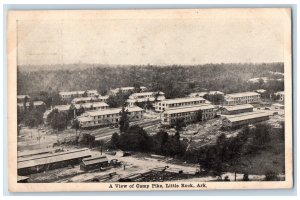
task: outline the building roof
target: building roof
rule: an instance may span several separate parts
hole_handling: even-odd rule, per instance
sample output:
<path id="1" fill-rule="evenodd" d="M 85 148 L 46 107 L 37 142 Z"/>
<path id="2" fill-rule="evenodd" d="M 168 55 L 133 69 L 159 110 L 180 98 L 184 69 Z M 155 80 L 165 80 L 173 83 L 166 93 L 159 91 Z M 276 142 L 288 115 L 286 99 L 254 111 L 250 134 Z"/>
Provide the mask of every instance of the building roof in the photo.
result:
<path id="1" fill-rule="evenodd" d="M 95 97 L 76 97 L 78 98 L 74 98 L 72 101 L 72 102 L 81 101 L 90 101 Z"/>
<path id="2" fill-rule="evenodd" d="M 121 90 L 133 90 L 135 88 L 133 87 L 120 87 Z"/>
<path id="3" fill-rule="evenodd" d="M 252 78 L 247 81 L 252 82 L 259 82 L 260 78 L 261 79 L 265 82 L 269 80 L 269 78 L 267 77 L 255 77 L 257 78 Z"/>
<path id="4" fill-rule="evenodd" d="M 124 90 L 134 90 L 134 87 L 130 87 L 132 86 L 128 87 L 121 87 L 109 90 L 112 91 L 110 92 L 117 93 L 120 89 L 121 91 Z M 147 89 L 146 87 L 142 86 L 140 86 L 140 89 L 144 90 Z"/>
<path id="5" fill-rule="evenodd" d="M 192 112 L 202 110 L 210 109 L 214 109 L 215 107 L 212 105 L 207 104 L 203 104 L 203 105 L 192 106 L 184 107 L 179 107 L 167 110 L 162 113 L 169 114 L 181 113 L 186 112 Z"/>
<path id="6" fill-rule="evenodd" d="M 88 116 L 80 116 L 77 118 L 79 122 L 88 122 L 92 120 L 92 118 Z"/>
<path id="7" fill-rule="evenodd" d="M 256 92 L 261 93 L 263 93 L 267 91 L 263 89 L 259 89 L 257 90 L 256 91 Z"/>
<path id="8" fill-rule="evenodd" d="M 106 99 L 109 97 L 107 96 L 101 96 L 97 97 L 78 97 L 73 99 L 72 102 L 74 103 L 82 101 L 96 101 Z"/>
<path id="9" fill-rule="evenodd" d="M 122 108 L 111 108 L 109 109 L 101 110 L 89 111 L 85 112 L 90 116 L 96 116 L 103 115 L 112 114 L 116 114 L 121 112 Z M 128 112 L 144 111 L 143 110 L 143 109 L 137 106 L 133 106 L 135 107 L 127 107 L 124 109 L 129 111 Z"/>
<path id="10" fill-rule="evenodd" d="M 89 149 L 88 148 L 85 148 L 81 149 L 72 150 L 64 152 L 50 154 L 38 156 L 39 157 L 30 158 L 32 157 L 24 158 L 19 158 L 18 161 L 18 169 L 26 168 L 41 165 L 54 163 L 58 162 L 65 161 L 78 158 L 89 157 L 91 156 L 91 153 Z"/>
<path id="11" fill-rule="evenodd" d="M 190 102 L 204 100 L 206 100 L 201 97 L 185 97 L 183 98 L 166 99 L 161 102 L 162 103 L 170 104 L 177 103 L 181 103 Z"/>
<path id="12" fill-rule="evenodd" d="M 92 105 L 94 108 L 103 107 L 108 107 L 108 104 L 104 102 L 88 102 L 90 103 L 75 104 L 76 109 L 78 109 L 82 106 L 84 108 L 90 108 Z"/>
<path id="13" fill-rule="evenodd" d="M 81 95 L 85 93 L 85 91 L 63 91 L 58 93 L 60 94 L 58 95 L 72 95 L 81 94 Z"/>
<path id="14" fill-rule="evenodd" d="M 28 95 L 17 95 L 17 99 L 23 99 L 27 96 L 29 98 L 31 97 Z"/>
<path id="15" fill-rule="evenodd" d="M 132 103 L 137 102 L 144 102 L 151 101 L 149 102 L 155 101 L 155 97 L 145 97 L 147 98 L 142 98 L 128 99 L 125 101 L 130 102 L 134 102 Z"/>
<path id="16" fill-rule="evenodd" d="M 196 92 L 192 93 L 188 96 L 193 97 L 198 97 L 196 96 L 201 97 L 202 97 L 208 93 L 206 92 Z"/>
<path id="17" fill-rule="evenodd" d="M 57 105 L 52 109 L 57 109 L 59 111 L 65 111 L 69 110 L 71 105 L 67 104 L 68 105 Z"/>
<path id="18" fill-rule="evenodd" d="M 110 97 L 107 95 L 103 96 L 99 96 L 98 99 L 108 99 Z"/>
<path id="19" fill-rule="evenodd" d="M 85 158 L 81 161 L 85 164 L 83 165 L 90 165 L 99 163 L 108 162 L 108 158 L 105 156 L 96 156 L 98 157 L 93 157 Z"/>
<path id="20" fill-rule="evenodd" d="M 252 105 L 248 104 L 241 104 L 243 105 L 228 106 L 224 106 L 223 108 L 229 111 L 232 111 L 244 109 L 254 108 Z"/>
<path id="21" fill-rule="evenodd" d="M 227 115 L 226 117 L 230 122 L 234 122 L 246 120 L 251 119 L 257 118 L 270 116 L 270 113 L 262 111 L 256 111 L 254 112 L 250 112 L 234 115 Z"/>
<path id="22" fill-rule="evenodd" d="M 17 157 L 22 157 L 35 155 L 44 154 L 51 152 L 52 152 L 53 149 L 46 148 L 44 149 L 39 149 L 27 151 L 18 151 L 17 153 Z"/>
<path id="23" fill-rule="evenodd" d="M 39 106 L 44 105 L 46 104 L 42 101 L 34 101 L 33 104 L 35 106 Z M 21 107 L 25 105 L 22 103 L 17 103 L 17 105 Z M 26 102 L 26 106 L 30 106 L 30 102 Z"/>
<path id="24" fill-rule="evenodd" d="M 273 94 L 277 95 L 284 95 L 284 91 L 279 91 Z"/>
<path id="25" fill-rule="evenodd" d="M 218 94 L 224 95 L 224 93 L 219 91 L 209 91 L 205 92 L 195 92 L 190 94 L 189 96 L 192 97 L 202 97 L 207 94 L 211 95 Z"/>
<path id="26" fill-rule="evenodd" d="M 98 91 L 96 90 L 86 90 L 87 93 L 98 93 Z"/>
<path id="27" fill-rule="evenodd" d="M 139 93 L 134 93 L 129 96 L 135 97 L 133 96 L 141 96 L 150 95 L 154 95 L 154 92 L 143 92 Z"/>
<path id="28" fill-rule="evenodd" d="M 280 107 L 285 106 L 283 104 L 275 103 L 273 104 L 272 105 L 272 106 L 276 106 Z"/>
<path id="29" fill-rule="evenodd" d="M 239 97 L 254 96 L 259 95 L 261 95 L 255 92 L 243 92 L 241 93 L 235 93 L 227 94 L 226 97 L 236 98 Z"/>

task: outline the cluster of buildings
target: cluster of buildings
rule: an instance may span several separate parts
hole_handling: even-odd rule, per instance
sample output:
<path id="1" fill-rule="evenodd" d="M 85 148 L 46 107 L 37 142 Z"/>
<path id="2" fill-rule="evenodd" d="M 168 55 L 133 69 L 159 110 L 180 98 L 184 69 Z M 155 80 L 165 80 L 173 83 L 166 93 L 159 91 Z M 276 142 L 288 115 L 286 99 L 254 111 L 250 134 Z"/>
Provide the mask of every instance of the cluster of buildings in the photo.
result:
<path id="1" fill-rule="evenodd" d="M 255 119 L 255 118 L 266 119 L 268 115 L 264 116 L 262 113 L 256 114 L 254 113 L 252 104 L 259 103 L 261 94 L 266 90 L 258 90 L 255 92 L 245 92 L 228 94 L 218 91 L 197 92 L 193 93 L 186 97 L 170 99 L 166 99 L 164 93 L 159 91 L 155 92 L 146 91 L 147 87 L 140 87 L 140 92 L 132 93 L 137 89 L 134 87 L 122 87 L 110 90 L 110 95 L 114 95 L 119 92 L 127 93 L 131 91 L 131 94 L 127 100 L 127 105 L 126 109 L 130 121 L 135 121 L 143 119 L 144 108 L 141 103 L 151 103 L 155 111 L 160 113 L 161 124 L 165 126 L 174 126 L 178 120 L 182 120 L 187 123 L 192 123 L 198 121 L 203 121 L 215 118 L 218 108 L 210 102 L 202 97 L 206 95 L 223 95 L 223 99 L 221 112 L 225 117 L 223 125 L 233 127 L 240 123 L 245 123 Z M 110 96 L 102 96 L 95 90 L 87 90 L 85 91 L 80 91 L 60 92 L 59 94 L 63 100 L 68 100 L 72 104 L 62 105 L 58 105 L 45 112 L 44 119 L 46 119 L 49 113 L 54 109 L 56 109 L 60 112 L 68 112 L 72 106 L 76 109 L 84 108 L 84 113 L 79 116 L 75 116 L 78 120 L 82 128 L 88 128 L 114 125 L 119 123 L 120 117 L 121 107 L 117 108 L 110 108 L 106 101 Z M 24 106 L 23 102 L 25 98 L 30 99 L 29 95 L 18 95 L 18 106 Z M 279 96 L 279 101 L 284 101 L 284 92 L 278 92 L 274 94 Z M 32 104 L 37 106 L 45 104 L 41 101 L 37 101 Z M 244 117 L 248 113 L 248 117 Z"/>
<path id="2" fill-rule="evenodd" d="M 224 106 L 221 108 L 222 118 L 222 126 L 225 128 L 234 128 L 249 124 L 255 123 L 263 121 L 268 120 L 270 115 L 270 112 L 262 111 L 254 111 L 254 107 L 252 105 L 248 104 L 242 104 L 240 105 L 228 106 Z"/>

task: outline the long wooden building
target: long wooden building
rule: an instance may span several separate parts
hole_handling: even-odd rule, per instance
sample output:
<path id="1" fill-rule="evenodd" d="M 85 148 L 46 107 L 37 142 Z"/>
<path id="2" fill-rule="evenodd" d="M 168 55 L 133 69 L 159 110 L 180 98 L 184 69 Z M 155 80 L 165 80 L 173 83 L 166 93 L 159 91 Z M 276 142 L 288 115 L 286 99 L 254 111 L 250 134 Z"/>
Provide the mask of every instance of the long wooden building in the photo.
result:
<path id="1" fill-rule="evenodd" d="M 181 119 L 182 120 L 186 123 L 191 123 L 199 121 L 205 121 L 211 119 L 213 119 L 216 115 L 215 109 L 213 105 L 208 104 L 204 104 L 204 105 L 193 106 L 189 107 L 180 107 L 164 111 L 162 114 L 161 124 L 165 126 L 172 126 L 176 124 L 177 120 Z"/>
<path id="2" fill-rule="evenodd" d="M 182 98 L 166 99 L 165 100 L 158 102 L 155 105 L 155 111 L 160 112 L 162 112 L 166 110 L 179 107 L 194 106 L 207 103 L 206 102 L 206 100 L 201 97 L 186 97 Z"/>
<path id="3" fill-rule="evenodd" d="M 18 175 L 23 176 L 31 174 L 43 172 L 49 170 L 65 167 L 78 164 L 85 158 L 91 157 L 91 153 L 89 149 L 87 148 L 82 148 L 84 149 L 79 149 L 62 152 L 58 153 L 48 154 L 39 155 L 23 158 L 18 158 L 18 162 L 17 166 L 18 170 Z"/>
<path id="4" fill-rule="evenodd" d="M 264 121 L 268 120 L 270 115 L 268 112 L 260 111 L 254 111 L 256 112 L 251 112 L 243 113 L 235 115 L 228 115 L 222 119 L 222 126 L 225 128 L 229 128 L 240 127 L 246 125 Z"/>
<path id="5" fill-rule="evenodd" d="M 229 106 L 225 106 L 221 109 L 222 114 L 226 115 L 230 115 L 242 113 L 247 112 L 253 112 L 253 108 L 255 108 L 250 104 L 243 104 L 241 105 Z"/>
<path id="6" fill-rule="evenodd" d="M 241 104 L 258 103 L 260 100 L 260 94 L 259 94 L 255 92 L 244 92 L 240 93 L 236 93 L 228 94 L 225 95 L 225 99 L 224 104 L 227 105 L 236 105 Z"/>
<path id="7" fill-rule="evenodd" d="M 79 121 L 82 128 L 90 128 L 106 126 L 114 125 L 119 123 L 120 115 L 122 108 L 113 108 L 109 109 L 85 112 L 82 116 L 78 117 L 78 121 Z M 137 121 L 143 119 L 143 115 L 144 111 L 142 108 L 136 106 L 132 107 L 128 107 L 124 109 L 128 112 L 129 121 Z"/>

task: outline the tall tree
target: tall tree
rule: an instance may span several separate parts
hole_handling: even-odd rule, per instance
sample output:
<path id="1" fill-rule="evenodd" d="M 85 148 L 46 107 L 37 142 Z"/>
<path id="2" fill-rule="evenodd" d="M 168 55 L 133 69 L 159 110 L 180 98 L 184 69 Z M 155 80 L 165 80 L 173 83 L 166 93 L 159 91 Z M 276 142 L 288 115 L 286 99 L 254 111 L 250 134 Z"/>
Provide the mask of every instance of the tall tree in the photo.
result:
<path id="1" fill-rule="evenodd" d="M 117 149 L 119 146 L 119 141 L 120 137 L 118 133 L 115 132 L 112 136 L 110 142 L 111 148 L 113 149 Z"/>
<path id="2" fill-rule="evenodd" d="M 128 115 L 129 113 L 127 109 L 126 111 L 124 106 L 123 106 L 121 111 L 120 113 L 119 128 L 121 133 L 125 133 L 128 130 L 129 126 L 129 119 Z"/>

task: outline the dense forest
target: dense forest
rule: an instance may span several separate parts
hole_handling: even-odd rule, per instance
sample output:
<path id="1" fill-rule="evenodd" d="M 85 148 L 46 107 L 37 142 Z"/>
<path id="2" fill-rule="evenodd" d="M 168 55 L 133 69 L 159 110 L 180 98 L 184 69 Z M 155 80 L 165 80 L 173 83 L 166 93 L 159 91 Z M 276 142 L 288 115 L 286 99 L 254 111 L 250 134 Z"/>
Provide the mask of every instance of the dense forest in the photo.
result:
<path id="1" fill-rule="evenodd" d="M 97 89 L 101 94 L 105 94 L 109 89 L 124 86 L 134 86 L 138 85 L 145 86 L 150 90 L 155 91 L 159 90 L 165 92 L 167 98 L 179 97 L 184 96 L 192 92 L 207 90 L 218 90 L 226 93 L 247 91 L 260 88 L 275 90 L 283 90 L 283 83 L 272 82 L 271 84 L 250 84 L 246 81 L 251 78 L 261 77 L 280 78 L 269 72 L 283 72 L 284 68 L 283 63 L 264 63 L 260 64 L 212 64 L 189 66 L 171 65 L 173 66 L 154 66 L 150 65 L 140 66 L 114 66 L 92 65 L 88 67 L 79 67 L 73 68 L 70 66 L 69 70 L 65 70 L 68 66 L 64 66 L 62 70 L 57 70 L 57 68 L 49 69 L 49 66 L 43 70 L 25 70 L 31 68 L 22 66 L 18 68 L 18 94 L 28 94 L 34 96 L 42 92 L 51 92 L 78 90 Z"/>

